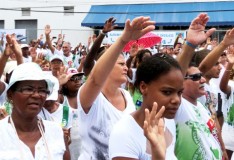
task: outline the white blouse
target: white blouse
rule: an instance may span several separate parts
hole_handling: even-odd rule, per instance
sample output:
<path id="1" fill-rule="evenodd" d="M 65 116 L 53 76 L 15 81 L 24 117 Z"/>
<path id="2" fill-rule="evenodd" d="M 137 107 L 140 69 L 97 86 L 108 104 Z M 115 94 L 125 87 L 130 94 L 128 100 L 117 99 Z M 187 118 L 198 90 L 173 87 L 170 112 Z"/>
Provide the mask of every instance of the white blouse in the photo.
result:
<path id="1" fill-rule="evenodd" d="M 8 123 L 9 117 L 7 117 L 2 120 L 0 120 L 0 153 L 1 157 L 0 159 L 9 160 L 27 160 L 48 160 L 48 152 L 45 144 L 42 137 L 38 141 L 35 146 L 35 157 L 33 157 L 32 153 L 29 147 L 20 140 L 19 139 L 10 123 Z M 46 141 L 48 145 L 49 151 L 50 154 L 52 159 L 61 160 L 63 159 L 63 156 L 66 149 L 65 150 L 65 145 L 63 133 L 62 129 L 60 126 L 53 122 L 42 120 L 43 126 L 44 124 L 45 133 L 44 133 Z"/>

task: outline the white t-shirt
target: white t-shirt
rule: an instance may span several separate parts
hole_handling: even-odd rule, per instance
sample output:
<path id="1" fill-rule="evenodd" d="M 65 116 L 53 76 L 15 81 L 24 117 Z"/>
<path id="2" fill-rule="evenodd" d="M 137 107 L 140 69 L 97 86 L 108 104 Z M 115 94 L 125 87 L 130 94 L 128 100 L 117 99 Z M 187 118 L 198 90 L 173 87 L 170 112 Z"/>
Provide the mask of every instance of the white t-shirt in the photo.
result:
<path id="1" fill-rule="evenodd" d="M 67 96 L 63 96 L 64 98 L 63 105 L 68 106 L 69 108 L 72 112 L 72 127 L 70 131 L 71 143 L 69 146 L 70 155 L 72 160 L 77 160 L 80 154 L 81 150 L 81 138 L 79 134 L 78 117 L 78 109 L 75 109 L 71 107 L 67 98 Z"/>
<path id="2" fill-rule="evenodd" d="M 223 141 L 225 145 L 225 148 L 229 150 L 234 151 L 234 141 L 233 137 L 234 133 L 234 87 L 232 83 L 229 83 L 229 84 L 231 88 L 231 93 L 229 97 L 224 100 L 225 104 L 223 110 L 224 119 L 224 123 L 222 129 L 222 135 Z"/>
<path id="3" fill-rule="evenodd" d="M 150 143 L 149 143 L 144 135 L 144 131 L 143 130 L 137 123 L 134 118 L 130 115 L 125 115 L 114 127 L 111 133 L 109 141 L 109 153 L 110 159 L 117 157 L 125 157 L 142 160 L 151 160 L 150 147 Z M 174 154 L 174 146 L 172 146 L 173 150 L 170 145 L 167 149 L 166 154 L 166 159 L 169 160 L 175 160 L 177 159 Z M 173 134 L 173 140 L 174 138 L 172 145 L 175 143 L 175 133 L 170 133 Z M 166 124 L 172 124 L 169 120 Z"/>
<path id="4" fill-rule="evenodd" d="M 215 127 L 215 122 L 211 118 L 209 112 L 204 107 L 201 103 L 197 102 L 197 107 L 185 99 L 183 97 L 181 104 L 177 112 L 175 117 L 176 127 L 176 136 L 175 153 L 178 159 L 191 159 L 218 160 L 222 160 L 222 153 L 219 142 L 217 137 L 217 130 Z"/>
<path id="5" fill-rule="evenodd" d="M 64 66 L 68 67 L 69 68 L 76 68 L 76 69 L 78 68 L 80 64 L 79 63 L 79 56 L 75 55 L 74 56 L 71 52 L 69 56 L 66 56 L 62 53 L 64 52 L 59 51 L 56 49 L 55 48 L 54 54 L 57 54 L 63 56 L 63 62 Z"/>
<path id="6" fill-rule="evenodd" d="M 207 106 L 207 102 L 208 103 L 210 104 L 211 102 L 214 106 L 214 108 L 217 112 L 218 108 L 218 95 L 219 91 L 218 91 L 216 86 L 214 86 L 218 84 L 209 83 L 211 84 L 209 84 L 205 83 L 204 86 L 205 92 L 206 90 L 206 95 L 203 96 L 198 98 L 198 100 L 202 105 Z"/>
<path id="7" fill-rule="evenodd" d="M 28 58 L 24 57 L 23 56 L 23 61 L 24 63 L 31 62 L 32 62 L 32 57 L 30 56 L 26 57 Z"/>
<path id="8" fill-rule="evenodd" d="M 10 123 L 8 123 L 9 117 L 4 118 L 6 119 L 0 120 L 0 155 L 1 155 L 0 159 L 5 160 L 22 160 L 20 155 L 22 155 L 24 160 L 48 160 L 48 156 L 46 148 L 44 144 L 44 141 L 42 137 L 38 141 L 35 146 L 35 159 L 33 156 L 31 151 L 27 145 L 25 143 L 18 139 L 18 137 L 15 133 L 14 129 Z M 62 160 L 63 158 L 64 153 L 66 149 L 65 148 L 64 138 L 62 129 L 56 123 L 48 121 L 43 120 L 43 124 L 45 129 L 45 133 L 44 133 L 46 141 L 47 142 L 50 154 L 53 160 Z M 24 153 L 20 153 L 21 150 Z"/>
<path id="9" fill-rule="evenodd" d="M 78 125 L 80 129 L 79 135 L 80 133 L 82 140 L 82 149 L 81 154 L 79 158 L 79 160 L 91 160 L 89 159 L 96 160 L 104 159 L 108 160 L 109 158 L 108 148 L 109 137 L 113 127 L 122 117 L 125 114 L 129 114 L 135 111 L 135 107 L 133 103 L 133 101 L 128 91 L 121 89 L 126 101 L 126 108 L 123 112 L 117 109 L 106 99 L 102 93 L 100 93 L 97 97 L 87 115 L 86 113 L 85 113 L 82 107 L 78 107 Z M 78 106 L 81 106 L 79 96 L 81 88 L 78 93 Z"/>

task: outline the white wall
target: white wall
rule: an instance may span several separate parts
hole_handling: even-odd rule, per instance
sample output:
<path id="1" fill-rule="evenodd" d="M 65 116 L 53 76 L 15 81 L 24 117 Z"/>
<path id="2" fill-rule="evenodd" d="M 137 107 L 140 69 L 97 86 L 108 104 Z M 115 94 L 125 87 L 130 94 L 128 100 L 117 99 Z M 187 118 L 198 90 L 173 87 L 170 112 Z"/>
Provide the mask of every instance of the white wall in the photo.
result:
<path id="1" fill-rule="evenodd" d="M 74 46 L 81 42 L 87 44 L 88 35 L 89 36 L 93 34 L 93 30 L 87 27 L 81 27 L 81 23 L 84 18 L 89 10 L 91 5 L 85 4 L 81 5 L 76 1 L 46 0 L 17 0 L 19 1 L 13 0 L 1 0 L 1 4 L 0 8 L 15 9 L 27 8 L 28 6 L 31 10 L 42 11 L 54 11 L 63 12 L 65 6 L 74 6 L 74 12 L 86 12 L 84 13 L 76 13 L 71 16 L 66 16 L 62 13 L 58 13 L 36 12 L 31 12 L 31 16 L 22 16 L 22 12 L 20 11 L 4 10 L 0 9 L 0 20 L 4 20 L 4 29 L 15 29 L 15 20 L 37 19 L 38 27 L 37 25 L 38 33 L 38 37 L 42 33 L 44 33 L 44 26 L 50 23 L 52 30 L 51 36 L 57 36 L 59 32 L 66 35 L 65 40 L 69 40 L 72 44 Z"/>

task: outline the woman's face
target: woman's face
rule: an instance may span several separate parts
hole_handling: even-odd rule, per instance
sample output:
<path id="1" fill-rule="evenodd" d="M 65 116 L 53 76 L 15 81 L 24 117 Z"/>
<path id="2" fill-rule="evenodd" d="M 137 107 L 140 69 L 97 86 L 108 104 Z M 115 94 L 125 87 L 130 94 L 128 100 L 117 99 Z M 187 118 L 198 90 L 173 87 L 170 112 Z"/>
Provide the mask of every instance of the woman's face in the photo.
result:
<path id="1" fill-rule="evenodd" d="M 77 91 L 77 93 L 79 89 L 82 84 L 82 76 L 75 75 L 73 76 L 72 76 L 68 82 L 66 84 L 68 90 L 71 91 Z"/>
<path id="2" fill-rule="evenodd" d="M 154 80 L 148 84 L 147 84 L 142 81 L 140 85 L 140 89 L 143 96 L 143 105 L 145 108 L 149 108 L 151 110 L 154 101 L 158 103 L 158 111 L 162 106 L 166 106 L 165 107 L 164 117 L 171 119 L 175 116 L 176 112 L 178 109 L 181 102 L 181 96 L 183 89 L 183 76 L 181 71 L 177 69 L 172 69 L 172 70 L 167 73 L 167 74 L 163 75 L 156 80 Z"/>
<path id="3" fill-rule="evenodd" d="M 37 116 L 44 104 L 47 97 L 47 86 L 45 81 L 43 80 L 37 81 L 33 80 L 28 80 L 24 81 L 20 81 L 16 86 L 16 87 L 15 91 L 11 90 L 8 91 L 8 99 L 11 100 L 12 100 L 13 109 L 12 114 L 18 114 L 18 116 L 29 117 L 33 117 Z"/>
<path id="4" fill-rule="evenodd" d="M 127 80 L 127 74 L 128 68 L 127 68 L 125 60 L 123 55 L 121 54 L 120 54 L 111 72 L 109 76 L 109 79 L 110 77 L 113 81 L 118 82 L 121 84 L 126 82 Z"/>

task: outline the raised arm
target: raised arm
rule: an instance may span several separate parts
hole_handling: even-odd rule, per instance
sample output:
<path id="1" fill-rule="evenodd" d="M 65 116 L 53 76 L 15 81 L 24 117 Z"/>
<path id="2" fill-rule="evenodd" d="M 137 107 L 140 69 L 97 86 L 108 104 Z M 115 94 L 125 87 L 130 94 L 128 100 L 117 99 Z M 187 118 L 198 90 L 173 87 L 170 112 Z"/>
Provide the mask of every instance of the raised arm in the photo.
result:
<path id="1" fill-rule="evenodd" d="M 106 34 L 114 29 L 117 25 L 114 25 L 114 24 L 116 20 L 116 19 L 113 18 L 115 17 L 112 17 L 110 18 L 106 21 L 104 26 L 102 30 L 102 33 L 99 34 L 97 38 L 94 42 L 87 56 L 86 57 L 84 64 L 84 68 L 83 69 L 86 77 L 87 76 L 90 74 L 90 73 L 94 65 L 94 61 L 96 56 L 97 56 L 97 52 L 100 47 L 102 42 L 105 37 L 105 33 Z"/>
<path id="2" fill-rule="evenodd" d="M 46 44 L 47 43 L 49 48 L 54 55 L 55 47 L 53 47 L 50 37 L 51 30 L 50 25 L 46 25 L 45 28 Z"/>
<path id="3" fill-rule="evenodd" d="M 4 52 L 0 58 L 0 77 L 2 76 L 4 69 L 8 59 L 11 54 L 15 53 L 17 62 L 18 65 L 22 63 L 23 63 L 22 52 L 21 48 L 17 42 L 16 39 L 11 37 L 11 35 L 7 35 L 6 38 L 7 44 L 6 42 L 6 47 L 4 51 Z M 1 81 L 0 83 L 0 96 L 2 93 L 3 90 L 4 92 L 5 86 Z"/>
<path id="4" fill-rule="evenodd" d="M 11 35 L 7 35 L 6 38 L 7 44 L 9 44 L 9 48 L 7 49 L 9 49 L 9 53 L 7 54 L 11 55 L 10 54 L 14 53 L 16 57 L 17 65 L 21 64 L 23 63 L 23 59 L 21 47 L 20 46 L 16 40 L 16 37 L 13 35 L 9 36 Z"/>
<path id="5" fill-rule="evenodd" d="M 196 47 L 197 46 L 206 40 L 215 30 L 215 28 L 212 28 L 205 32 L 205 28 L 207 23 L 209 19 L 208 15 L 205 13 L 201 13 L 192 21 L 188 30 L 185 45 L 184 44 L 181 52 L 177 58 L 178 61 L 182 69 L 183 74 L 185 75 L 189 64 L 193 56 L 193 53 Z"/>
<path id="6" fill-rule="evenodd" d="M 155 26 L 154 27 L 155 22 L 151 21 L 149 17 L 137 17 L 130 22 L 130 20 L 126 21 L 124 30 L 122 34 L 117 40 L 114 44 L 112 44 L 101 57 L 97 62 L 91 72 L 87 81 L 81 89 L 80 92 L 80 102 L 83 108 L 86 113 L 88 112 L 97 96 L 100 92 L 107 78 L 119 56 L 119 55 L 124 47 L 129 41 L 134 39 L 134 40 L 139 38 L 148 32 L 154 30 Z"/>
<path id="7" fill-rule="evenodd" d="M 1 47 L 5 46 L 4 45 L 4 33 L 2 33 L 0 43 Z"/>
<path id="8" fill-rule="evenodd" d="M 223 92 L 229 97 L 231 93 L 231 88 L 228 84 L 229 79 L 231 71 L 232 71 L 232 69 L 234 62 L 234 48 L 233 46 L 229 48 L 232 48 L 228 50 L 227 59 L 228 59 L 228 63 L 226 67 L 226 69 L 224 73 L 222 79 L 221 77 L 220 86 L 220 90 Z"/>
<path id="9" fill-rule="evenodd" d="M 199 68 L 201 72 L 205 73 L 213 67 L 218 60 L 220 56 L 223 52 L 229 45 L 234 44 L 234 28 L 232 29 L 227 31 L 221 43 L 214 48 L 204 59 L 201 63 L 200 62 Z"/>

